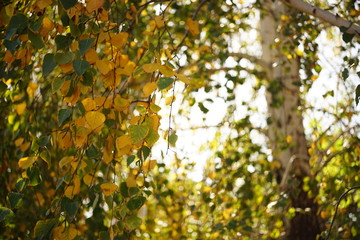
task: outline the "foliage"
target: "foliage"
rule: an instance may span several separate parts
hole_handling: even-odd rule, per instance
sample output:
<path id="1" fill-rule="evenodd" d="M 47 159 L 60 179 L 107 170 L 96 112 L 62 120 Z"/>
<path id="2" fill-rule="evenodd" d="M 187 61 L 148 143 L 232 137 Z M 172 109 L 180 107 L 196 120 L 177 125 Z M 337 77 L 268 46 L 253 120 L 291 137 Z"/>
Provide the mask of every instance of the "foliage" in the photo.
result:
<path id="1" fill-rule="evenodd" d="M 260 2 L 206 1 L 194 1 L 70 0 L 32 0 L 28 1 L 5 1 L 0 4 L 0 115 L 0 132 L 2 137 L 0 171 L 2 186 L 0 193 L 0 234 L 5 239 L 201 239 L 233 239 L 241 236 L 245 239 L 278 239 L 286 232 L 284 215 L 290 219 L 297 210 L 288 205 L 288 194 L 279 187 L 277 176 L 278 162 L 273 161 L 266 144 L 254 141 L 252 134 L 266 135 L 250 118 L 258 112 L 250 103 L 237 101 L 237 87 L 251 81 L 255 95 L 270 82 L 260 64 L 247 54 L 232 54 L 236 45 L 232 42 L 237 36 L 253 30 L 262 8 Z M 319 215 L 328 222 L 334 212 L 333 201 L 342 195 L 345 188 L 360 184 L 358 173 L 360 150 L 353 93 L 357 105 L 359 98 L 359 85 L 349 98 L 338 101 L 336 107 L 322 110 L 323 116 L 330 115 L 332 123 L 324 130 L 321 121 L 313 120 L 308 136 L 312 170 L 315 179 L 305 179 L 303 187 L 307 193 L 315 198 L 320 207 Z M 227 102 L 228 113 L 223 120 L 233 133 L 223 137 L 221 127 L 210 149 L 216 152 L 204 171 L 203 181 L 195 182 L 186 176 L 194 165 L 174 154 L 174 164 L 170 165 L 163 163 L 164 153 L 154 153 L 155 145 L 160 142 L 167 144 L 167 150 L 174 148 L 178 139 L 175 127 L 165 126 L 174 122 L 172 108 L 180 88 L 184 89 L 179 98 L 183 100 L 180 114 L 197 107 L 206 115 L 211 108 L 212 98 L 197 101 L 198 92 L 213 93 Z M 301 12 L 280 18 L 279 28 L 291 41 L 277 43 L 283 47 L 282 53 L 290 59 L 299 58 L 304 76 L 301 83 L 305 96 L 321 71 L 318 55 L 318 38 L 324 26 L 314 27 L 315 20 Z M 359 194 L 355 193 L 343 201 L 335 224 L 342 238 L 357 237 L 360 230 L 356 223 L 359 216 Z M 357 41 L 352 36 L 344 35 L 341 50 L 343 61 L 342 79 L 345 87 L 358 69 Z M 353 4 L 342 3 L 338 6 L 339 12 L 353 21 L 360 13 L 352 8 Z M 243 52 L 254 51 L 254 47 L 240 35 L 239 45 Z M 234 109 L 244 107 L 248 114 L 240 119 L 233 117 Z M 304 114 L 314 106 L 304 104 L 300 110 Z M 277 91 L 282 87 L 270 84 L 269 91 Z M 333 30 L 327 30 L 330 38 L 336 38 Z M 217 79 L 223 72 L 225 82 Z M 236 62 L 235 66 L 229 66 L 229 62 Z"/>

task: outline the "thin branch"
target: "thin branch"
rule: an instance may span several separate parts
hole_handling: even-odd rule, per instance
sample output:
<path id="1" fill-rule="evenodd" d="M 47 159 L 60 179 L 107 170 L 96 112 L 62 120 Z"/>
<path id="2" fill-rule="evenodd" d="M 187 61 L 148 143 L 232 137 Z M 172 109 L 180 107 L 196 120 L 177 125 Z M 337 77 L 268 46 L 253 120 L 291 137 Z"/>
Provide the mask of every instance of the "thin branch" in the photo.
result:
<path id="1" fill-rule="evenodd" d="M 360 26 L 352 23 L 344 19 L 339 16 L 312 5 L 301 0 L 279 0 L 282 2 L 287 5 L 296 9 L 304 13 L 306 13 L 315 17 L 334 26 L 347 28 L 347 29 L 346 33 L 350 34 L 354 34 L 356 37 L 360 37 Z"/>
<path id="2" fill-rule="evenodd" d="M 348 195 L 350 191 L 355 190 L 356 190 L 360 189 L 360 186 L 355 186 L 357 187 L 353 187 L 349 189 L 341 195 L 337 202 L 334 215 L 331 222 L 330 226 L 329 231 L 326 238 L 324 239 L 327 240 L 328 240 L 330 236 L 333 225 L 336 217 L 339 205 L 342 199 Z"/>
<path id="3" fill-rule="evenodd" d="M 271 69 L 271 65 L 268 64 L 260 58 L 253 55 L 243 53 L 239 53 L 233 52 L 231 53 L 229 53 L 228 56 L 239 58 L 247 59 L 248 60 L 252 63 L 258 65 L 264 69 L 265 71 L 269 71 L 267 70 Z"/>

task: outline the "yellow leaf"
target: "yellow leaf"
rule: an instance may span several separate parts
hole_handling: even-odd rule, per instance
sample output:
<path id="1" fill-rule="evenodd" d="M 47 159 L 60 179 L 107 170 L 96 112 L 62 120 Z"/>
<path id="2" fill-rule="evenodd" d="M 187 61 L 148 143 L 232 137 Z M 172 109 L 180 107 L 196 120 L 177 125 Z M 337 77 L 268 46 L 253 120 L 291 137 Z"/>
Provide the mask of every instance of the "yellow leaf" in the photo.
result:
<path id="1" fill-rule="evenodd" d="M 52 20 L 46 17 L 44 17 L 42 24 L 41 30 L 40 31 L 43 36 L 45 36 L 49 32 L 54 29 L 54 24 Z"/>
<path id="2" fill-rule="evenodd" d="M 145 174 L 149 172 L 150 171 L 155 168 L 156 164 L 156 160 L 146 160 L 143 164 L 142 169 Z"/>
<path id="3" fill-rule="evenodd" d="M 151 73 L 155 71 L 160 69 L 161 65 L 156 63 L 152 63 L 154 64 L 144 64 L 142 67 L 143 70 L 148 73 Z"/>
<path id="4" fill-rule="evenodd" d="M 97 60 L 96 63 L 96 67 L 98 68 L 101 73 L 101 74 L 106 75 L 112 68 L 110 61 L 106 59 L 101 59 L 103 60 Z"/>
<path id="5" fill-rule="evenodd" d="M 186 23 L 192 36 L 196 36 L 200 33 L 199 29 L 199 25 L 198 22 L 195 21 L 190 18 L 187 18 L 187 19 Z"/>
<path id="6" fill-rule="evenodd" d="M 70 104 L 75 105 L 77 102 L 80 96 L 80 90 L 78 86 L 79 85 L 76 85 L 72 94 L 70 97 L 66 97 L 65 96 L 64 101 Z"/>
<path id="7" fill-rule="evenodd" d="M 166 66 L 160 66 L 160 68 L 159 68 L 161 73 L 166 77 L 170 77 L 174 75 L 175 74 L 174 72 L 170 67 Z"/>
<path id="8" fill-rule="evenodd" d="M 127 179 L 126 178 L 126 183 L 127 187 L 136 187 L 137 185 L 135 175 L 131 174 L 130 173 Z"/>
<path id="9" fill-rule="evenodd" d="M 128 55 L 124 55 L 122 54 L 117 57 L 120 67 L 123 68 L 126 66 L 129 61 L 129 57 Z"/>
<path id="10" fill-rule="evenodd" d="M 117 75 L 121 75 L 130 76 L 134 71 L 136 67 L 136 64 L 134 62 L 130 61 L 129 61 L 124 68 L 120 68 L 116 69 L 116 73 Z"/>
<path id="11" fill-rule="evenodd" d="M 86 3 L 86 10 L 90 13 L 100 8 L 104 4 L 104 0 L 87 0 Z"/>
<path id="12" fill-rule="evenodd" d="M 107 139 L 107 143 L 104 148 L 103 155 L 103 161 L 107 164 L 109 164 L 113 159 L 113 137 L 111 136 L 110 135 Z"/>
<path id="13" fill-rule="evenodd" d="M 15 107 L 15 109 L 18 115 L 22 115 L 24 112 L 26 108 L 26 104 L 24 101 L 23 103 L 17 104 Z"/>
<path id="14" fill-rule="evenodd" d="M 20 149 L 23 153 L 24 152 L 30 147 L 30 142 L 23 142 L 25 143 L 21 144 Z"/>
<path id="15" fill-rule="evenodd" d="M 36 90 L 38 88 L 38 84 L 36 83 L 30 82 L 28 86 L 26 91 L 30 98 L 33 98 Z"/>
<path id="16" fill-rule="evenodd" d="M 61 132 L 63 133 L 59 133 L 57 137 L 57 140 L 59 144 L 59 147 L 64 150 L 65 149 L 66 149 L 72 146 L 72 141 L 71 136 L 69 132 Z"/>
<path id="17" fill-rule="evenodd" d="M 98 56 L 95 49 L 91 48 L 85 53 L 85 59 L 91 64 L 97 63 L 95 62 L 98 60 Z"/>
<path id="18" fill-rule="evenodd" d="M 59 66 L 63 73 L 73 72 L 74 71 L 73 67 L 73 63 L 71 61 L 70 63 L 64 64 L 59 65 Z"/>
<path id="19" fill-rule="evenodd" d="M 53 3 L 52 2 L 51 0 L 37 0 L 36 3 L 35 3 L 38 8 L 42 10 L 48 6 L 49 6 Z"/>
<path id="20" fill-rule="evenodd" d="M 33 165 L 33 164 L 37 159 L 37 157 L 25 157 L 21 158 L 18 162 L 19 167 L 23 169 L 26 169 Z"/>
<path id="21" fill-rule="evenodd" d="M 159 29 L 164 27 L 165 26 L 165 22 L 163 18 L 163 16 L 155 16 L 156 27 Z"/>
<path id="22" fill-rule="evenodd" d="M 87 137 L 89 133 L 89 130 L 87 128 L 83 127 L 79 127 L 78 129 L 77 127 L 75 134 L 74 143 L 75 147 L 80 147 L 84 146 L 87 140 Z"/>
<path id="23" fill-rule="evenodd" d="M 117 95 L 114 100 L 114 108 L 119 111 L 122 111 L 127 110 L 128 106 L 129 108 L 130 102 L 128 99 L 123 98 L 119 95 Z"/>
<path id="24" fill-rule="evenodd" d="M 14 142 L 16 147 L 18 147 L 24 142 L 24 138 L 19 138 L 14 141 L 16 142 Z"/>
<path id="25" fill-rule="evenodd" d="M 74 156 L 66 156 L 62 158 L 59 163 L 60 168 L 64 167 L 64 166 L 69 164 L 76 159 L 75 158 Z"/>
<path id="26" fill-rule="evenodd" d="M 84 183 L 87 185 L 91 185 L 95 178 L 92 176 L 92 175 L 88 174 L 84 176 L 83 179 Z"/>
<path id="27" fill-rule="evenodd" d="M 114 46 L 118 48 L 122 48 L 126 43 L 129 35 L 127 32 L 120 32 L 122 33 L 115 34 L 111 36 L 110 43 Z"/>
<path id="28" fill-rule="evenodd" d="M 86 123 L 87 122 L 89 126 L 91 131 L 96 129 L 97 130 L 102 128 L 104 123 L 106 119 L 105 115 L 99 112 L 94 111 L 90 111 L 85 114 Z"/>
<path id="29" fill-rule="evenodd" d="M 184 75 L 182 74 L 178 74 L 176 75 L 178 79 L 186 84 L 190 84 L 190 80 Z"/>
<path id="30" fill-rule="evenodd" d="M 169 96 L 171 97 L 167 97 L 165 100 L 165 104 L 168 105 L 169 105 L 175 101 L 175 96 Z"/>
<path id="31" fill-rule="evenodd" d="M 86 98 L 81 101 L 81 102 L 83 105 L 85 109 L 85 111 L 90 111 L 95 110 L 96 107 L 96 103 L 94 99 L 90 98 Z"/>
<path id="32" fill-rule="evenodd" d="M 58 226 L 53 229 L 53 236 L 54 240 L 73 240 L 78 234 L 78 230 L 72 227 L 69 227 L 65 228 L 62 226 Z"/>
<path id="33" fill-rule="evenodd" d="M 116 140 L 116 148 L 119 150 L 127 146 L 127 145 L 131 145 L 132 142 L 131 141 L 130 136 L 126 135 L 125 135 L 118 137 Z"/>
<path id="34" fill-rule="evenodd" d="M 80 180 L 79 176 L 75 175 L 73 180 L 72 183 L 73 185 L 68 186 L 65 191 L 64 195 L 70 199 L 71 199 L 76 195 L 80 193 Z"/>
<path id="35" fill-rule="evenodd" d="M 103 97 L 97 97 L 94 99 L 96 104 L 96 108 L 102 109 L 103 108 L 111 108 L 112 104 L 112 99 L 108 97 L 109 98 Z"/>
<path id="36" fill-rule="evenodd" d="M 154 82 L 150 82 L 146 83 L 143 89 L 144 97 L 147 97 L 151 95 L 156 89 L 157 88 L 157 84 Z"/>
<path id="37" fill-rule="evenodd" d="M 109 196 L 113 194 L 117 189 L 118 188 L 117 185 L 116 185 L 112 183 L 104 183 L 100 185 L 101 188 L 103 193 L 105 196 Z"/>
<path id="38" fill-rule="evenodd" d="M 100 8 L 102 9 L 99 9 L 98 14 L 99 12 L 98 16 L 98 20 L 101 21 L 108 21 L 109 18 L 108 13 L 104 8 Z"/>

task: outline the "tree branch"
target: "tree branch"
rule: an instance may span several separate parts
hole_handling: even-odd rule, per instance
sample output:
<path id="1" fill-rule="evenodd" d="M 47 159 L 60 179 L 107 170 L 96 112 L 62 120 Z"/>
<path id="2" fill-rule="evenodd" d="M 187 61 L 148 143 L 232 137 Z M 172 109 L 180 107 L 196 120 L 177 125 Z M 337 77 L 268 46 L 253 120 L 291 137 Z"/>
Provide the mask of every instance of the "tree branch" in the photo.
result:
<path id="1" fill-rule="evenodd" d="M 339 16 L 307 3 L 301 0 L 279 0 L 282 2 L 287 5 L 296 9 L 304 13 L 306 13 L 315 17 L 334 26 L 347 28 L 347 29 L 346 33 L 350 34 L 354 34 L 356 37 L 360 37 L 360 26 L 352 23 L 344 19 Z"/>
<path id="2" fill-rule="evenodd" d="M 233 52 L 231 54 L 230 52 L 228 56 L 239 58 L 247 59 L 248 60 L 252 63 L 258 65 L 264 69 L 265 71 L 269 71 L 267 70 L 271 69 L 271 65 L 268 64 L 260 58 L 253 55 L 243 53 L 239 53 Z"/>

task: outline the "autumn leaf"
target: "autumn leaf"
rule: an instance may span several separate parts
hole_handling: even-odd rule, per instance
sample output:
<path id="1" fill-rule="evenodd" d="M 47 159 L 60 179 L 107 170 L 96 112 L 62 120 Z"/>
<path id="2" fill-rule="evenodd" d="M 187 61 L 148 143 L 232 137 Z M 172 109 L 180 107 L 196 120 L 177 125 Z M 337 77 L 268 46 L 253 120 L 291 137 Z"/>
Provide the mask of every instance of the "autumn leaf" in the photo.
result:
<path id="1" fill-rule="evenodd" d="M 80 180 L 79 176 L 75 175 L 72 182 L 72 185 L 68 186 L 65 190 L 64 194 L 67 198 L 71 199 L 76 195 L 80 193 Z"/>
<path id="2" fill-rule="evenodd" d="M 87 0 L 86 3 L 86 10 L 90 13 L 94 11 L 99 9 L 104 4 L 104 0 Z"/>
<path id="3" fill-rule="evenodd" d="M 86 123 L 87 122 L 91 131 L 101 129 L 103 126 L 104 121 L 105 123 L 106 118 L 104 114 L 96 111 L 90 111 L 85 114 Z"/>
<path id="4" fill-rule="evenodd" d="M 112 183 L 104 183 L 100 185 L 100 189 L 101 188 L 103 193 L 105 196 L 109 196 L 113 194 L 117 189 L 118 188 L 117 185 L 116 185 Z"/>
<path id="5" fill-rule="evenodd" d="M 114 46 L 120 49 L 121 48 L 126 44 L 129 34 L 126 32 L 120 32 L 122 33 L 114 34 L 115 35 L 111 36 L 110 43 Z"/>
<path id="6" fill-rule="evenodd" d="M 165 26 L 165 22 L 163 18 L 163 16 L 155 16 L 156 27 L 159 29 L 164 27 Z"/>
<path id="7" fill-rule="evenodd" d="M 157 160 L 147 160 L 145 161 L 144 162 L 142 168 L 142 169 L 145 174 L 149 172 L 150 171 L 155 168 L 157 162 L 155 161 Z"/>
<path id="8" fill-rule="evenodd" d="M 198 22 L 195 21 L 190 18 L 187 18 L 186 23 L 192 36 L 196 36 L 200 33 L 199 29 L 199 25 Z"/>
<path id="9" fill-rule="evenodd" d="M 145 126 L 137 125 L 131 125 L 129 128 L 130 137 L 132 142 L 135 144 L 137 143 L 146 137 L 149 131 L 149 127 Z"/>
<path id="10" fill-rule="evenodd" d="M 101 73 L 101 74 L 106 75 L 112 68 L 110 61 L 106 59 L 101 59 L 103 60 L 97 60 L 96 63 L 96 67 L 98 68 Z"/>
<path id="11" fill-rule="evenodd" d="M 147 73 L 151 73 L 155 71 L 160 69 L 161 65 L 161 64 L 154 63 L 152 64 L 144 64 L 142 67 L 143 70 Z"/>
<path id="12" fill-rule="evenodd" d="M 150 82 L 146 83 L 143 89 L 144 97 L 147 97 L 151 95 L 156 89 L 157 88 L 157 84 L 154 82 Z"/>
<path id="13" fill-rule="evenodd" d="M 116 148 L 119 150 L 131 144 L 132 142 L 130 136 L 126 135 L 125 135 L 118 137 L 116 140 Z"/>
<path id="14" fill-rule="evenodd" d="M 72 227 L 68 227 L 66 228 L 63 226 L 59 226 L 54 228 L 52 233 L 53 233 L 54 240 L 73 240 L 78 234 L 78 230 Z"/>
<path id="15" fill-rule="evenodd" d="M 33 164 L 37 159 L 37 157 L 25 157 L 21 158 L 18 162 L 19 167 L 23 169 L 26 169 L 33 165 Z"/>

